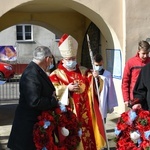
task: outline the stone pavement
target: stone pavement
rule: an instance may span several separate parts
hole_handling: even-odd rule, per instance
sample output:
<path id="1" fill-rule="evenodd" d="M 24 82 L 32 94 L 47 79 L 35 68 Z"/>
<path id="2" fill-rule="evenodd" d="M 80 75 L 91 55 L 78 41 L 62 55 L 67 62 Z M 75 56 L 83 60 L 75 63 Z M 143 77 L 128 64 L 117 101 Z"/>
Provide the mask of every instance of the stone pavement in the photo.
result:
<path id="1" fill-rule="evenodd" d="M 8 150 L 7 148 L 7 144 L 10 132 L 10 131 L 12 124 L 13 119 L 15 110 L 18 102 L 17 100 L 9 100 L 9 101 L 4 100 L 2 101 L 1 99 L 0 104 L 0 150 Z M 108 116 L 106 122 L 105 127 L 107 134 L 108 141 L 109 145 L 109 150 L 116 150 L 115 146 L 115 142 L 113 140 L 114 136 L 115 138 L 114 132 L 114 128 L 118 119 L 119 115 L 116 113 L 111 113 L 113 114 L 108 114 Z M 105 148 L 105 150 L 108 150 L 108 148 Z"/>

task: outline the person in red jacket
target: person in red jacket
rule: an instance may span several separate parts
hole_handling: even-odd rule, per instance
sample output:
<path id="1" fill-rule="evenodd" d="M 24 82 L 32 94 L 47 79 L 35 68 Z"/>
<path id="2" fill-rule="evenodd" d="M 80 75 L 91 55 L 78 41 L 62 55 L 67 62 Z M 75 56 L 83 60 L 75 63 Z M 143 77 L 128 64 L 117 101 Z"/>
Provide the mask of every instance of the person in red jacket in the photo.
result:
<path id="1" fill-rule="evenodd" d="M 128 60 L 125 65 L 122 81 L 122 91 L 123 97 L 125 104 L 129 105 L 128 104 L 132 99 L 133 101 L 133 89 L 135 85 L 137 79 L 142 67 L 146 65 L 146 64 L 150 62 L 149 52 L 150 48 L 150 46 L 148 42 L 146 41 L 140 41 L 138 44 L 138 50 L 136 56 L 133 57 Z"/>

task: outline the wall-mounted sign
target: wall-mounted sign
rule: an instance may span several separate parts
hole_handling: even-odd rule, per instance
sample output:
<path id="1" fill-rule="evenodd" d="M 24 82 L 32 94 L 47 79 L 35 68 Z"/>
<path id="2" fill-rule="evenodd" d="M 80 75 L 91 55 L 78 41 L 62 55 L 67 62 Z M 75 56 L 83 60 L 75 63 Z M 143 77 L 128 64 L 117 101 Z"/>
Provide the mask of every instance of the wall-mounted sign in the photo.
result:
<path id="1" fill-rule="evenodd" d="M 16 49 L 12 46 L 0 46 L 0 60 L 3 61 L 16 61 L 17 59 L 17 54 Z"/>
<path id="2" fill-rule="evenodd" d="M 122 62 L 121 51 L 118 49 L 107 49 L 106 51 L 106 55 L 107 59 L 106 57 L 107 63 L 107 70 L 108 70 L 112 73 L 112 77 L 117 79 L 121 79 L 122 77 Z"/>

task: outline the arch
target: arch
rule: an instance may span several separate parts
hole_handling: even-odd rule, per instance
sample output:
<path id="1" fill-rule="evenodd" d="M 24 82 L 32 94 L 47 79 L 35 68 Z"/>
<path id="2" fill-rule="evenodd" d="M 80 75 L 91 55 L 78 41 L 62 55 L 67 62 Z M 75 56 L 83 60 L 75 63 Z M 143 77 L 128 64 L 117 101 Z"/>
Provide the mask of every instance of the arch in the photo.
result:
<path id="1" fill-rule="evenodd" d="M 8 5 L 7 10 L 3 11 L 5 12 L 0 18 L 0 22 L 2 22 L 0 25 L 0 31 L 1 31 L 6 28 L 19 23 L 29 23 L 42 26 L 60 35 L 68 30 L 64 26 L 56 26 L 56 24 L 65 24 L 65 21 L 64 16 L 70 20 L 70 22 L 72 22 L 71 18 L 78 17 L 80 18 L 80 22 L 83 18 L 83 22 L 77 25 L 77 29 L 78 27 L 83 26 L 87 28 L 91 21 L 101 30 L 101 32 L 105 38 L 106 39 L 108 48 L 113 48 L 115 47 L 120 48 L 119 40 L 118 39 L 112 27 L 106 21 L 103 15 L 104 14 L 99 14 L 87 3 L 83 1 L 77 2 L 78 1 L 66 0 L 57 0 L 53 1 L 45 0 L 46 1 L 38 0 L 29 0 L 23 1 L 18 0 L 17 2 L 12 5 Z M 71 27 L 67 33 L 72 34 L 76 37 L 78 37 L 75 32 L 72 33 L 71 29 L 72 30 L 78 30 L 76 29 Z M 83 31 L 77 32 L 77 34 L 84 34 L 86 31 L 86 29 Z M 7 0 L 4 2 L 6 3 L 8 1 Z M 51 23 L 54 21 L 56 23 Z M 51 20 L 51 22 L 49 21 L 47 20 Z M 59 4 L 61 3 L 62 5 Z"/>

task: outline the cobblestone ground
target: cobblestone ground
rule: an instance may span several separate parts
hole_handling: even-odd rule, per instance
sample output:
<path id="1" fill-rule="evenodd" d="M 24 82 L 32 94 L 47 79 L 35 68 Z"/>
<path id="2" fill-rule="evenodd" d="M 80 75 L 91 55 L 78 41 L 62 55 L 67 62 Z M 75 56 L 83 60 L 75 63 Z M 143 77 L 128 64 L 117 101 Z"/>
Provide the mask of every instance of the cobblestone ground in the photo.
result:
<path id="1" fill-rule="evenodd" d="M 7 144 L 10 132 L 15 111 L 18 101 L 14 100 L 10 100 L 12 101 L 0 101 L 0 150 L 8 150 L 7 148 Z M 104 148 L 104 150 L 116 150 L 115 146 L 115 142 L 113 140 L 115 136 L 114 133 L 114 129 L 116 125 L 117 120 L 119 115 L 115 113 L 111 113 L 113 114 L 108 114 L 108 115 L 105 126 L 106 131 L 109 145 L 108 147 Z"/>

